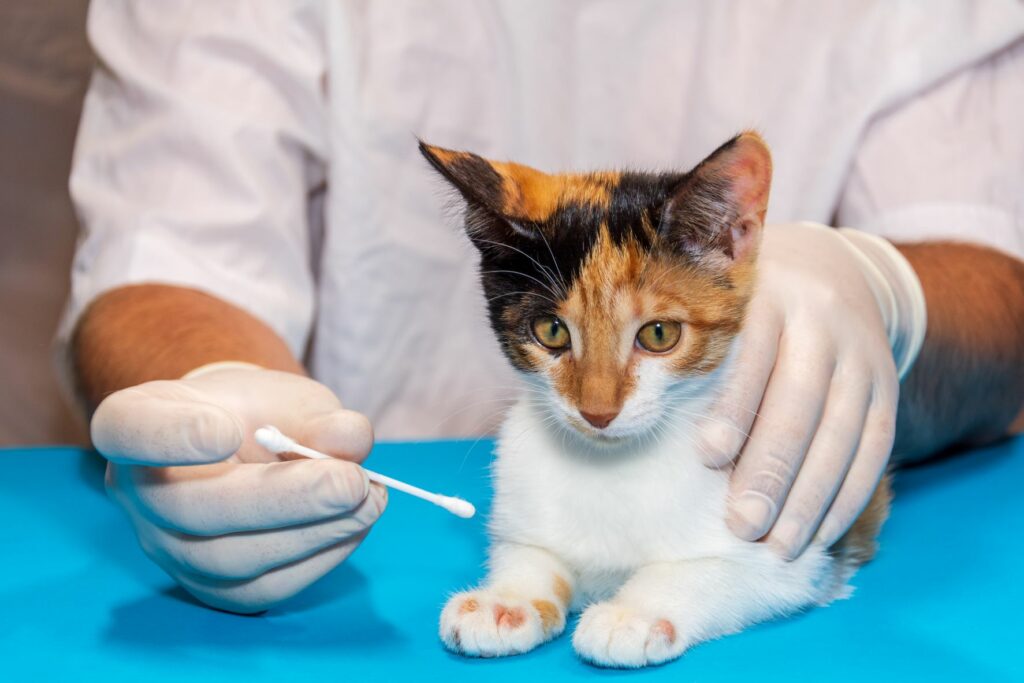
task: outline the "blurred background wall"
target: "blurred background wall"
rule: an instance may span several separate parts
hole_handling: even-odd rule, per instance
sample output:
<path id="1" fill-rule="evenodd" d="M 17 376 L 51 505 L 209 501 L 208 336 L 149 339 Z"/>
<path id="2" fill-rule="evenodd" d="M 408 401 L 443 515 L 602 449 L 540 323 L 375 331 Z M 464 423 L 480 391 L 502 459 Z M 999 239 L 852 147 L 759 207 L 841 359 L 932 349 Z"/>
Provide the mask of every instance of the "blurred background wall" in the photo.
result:
<path id="1" fill-rule="evenodd" d="M 67 291 L 69 267 L 77 228 L 66 186 L 75 132 L 92 62 L 85 35 L 87 0 L 3 0 L 0 4 L 0 445 L 35 443 L 82 443 L 84 431 L 79 418 L 62 402 L 53 373 L 50 352 L 51 342 Z"/>

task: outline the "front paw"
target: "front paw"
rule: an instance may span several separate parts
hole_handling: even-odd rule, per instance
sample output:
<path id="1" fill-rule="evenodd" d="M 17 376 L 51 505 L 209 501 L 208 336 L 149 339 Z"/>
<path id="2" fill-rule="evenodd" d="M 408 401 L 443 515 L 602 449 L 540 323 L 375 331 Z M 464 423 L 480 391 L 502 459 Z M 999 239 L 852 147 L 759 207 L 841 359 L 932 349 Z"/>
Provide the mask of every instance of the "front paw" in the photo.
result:
<path id="1" fill-rule="evenodd" d="M 486 588 L 457 594 L 450 598 L 442 612 L 440 622 L 440 638 L 450 651 L 472 656 L 490 657 L 523 653 L 558 635 L 565 629 L 565 611 L 548 600 L 540 599 L 533 600 L 505 593 L 499 594 Z"/>
<path id="2" fill-rule="evenodd" d="M 594 664 L 608 667 L 633 668 L 665 662 L 680 656 L 685 649 L 685 645 L 673 623 L 667 619 L 647 617 L 627 606 L 606 602 L 592 605 L 583 612 L 573 636 L 574 648 L 581 658 Z"/>

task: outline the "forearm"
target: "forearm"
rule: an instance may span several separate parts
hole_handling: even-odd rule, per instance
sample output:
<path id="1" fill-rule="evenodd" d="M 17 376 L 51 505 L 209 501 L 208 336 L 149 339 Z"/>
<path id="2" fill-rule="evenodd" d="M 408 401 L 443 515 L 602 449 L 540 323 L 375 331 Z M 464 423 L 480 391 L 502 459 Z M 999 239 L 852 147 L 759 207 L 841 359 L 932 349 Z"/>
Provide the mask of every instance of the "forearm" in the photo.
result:
<path id="1" fill-rule="evenodd" d="M 102 295 L 83 314 L 72 339 L 71 358 L 77 391 L 90 412 L 111 392 L 151 380 L 177 378 L 198 366 L 215 361 L 232 360 L 251 362 L 268 368 L 298 373 L 305 372 L 283 340 L 270 328 L 246 312 L 222 300 L 196 290 L 166 285 L 144 284 L 118 288 Z"/>
<path id="2" fill-rule="evenodd" d="M 956 445 L 975 445 L 993 441 L 1019 428 L 1024 407 L 1024 262 L 985 247 L 954 243 L 929 243 L 897 246 L 915 270 L 922 285 L 928 309 L 928 327 L 925 341 L 914 367 L 902 382 L 893 459 L 900 463 L 916 461 Z"/>

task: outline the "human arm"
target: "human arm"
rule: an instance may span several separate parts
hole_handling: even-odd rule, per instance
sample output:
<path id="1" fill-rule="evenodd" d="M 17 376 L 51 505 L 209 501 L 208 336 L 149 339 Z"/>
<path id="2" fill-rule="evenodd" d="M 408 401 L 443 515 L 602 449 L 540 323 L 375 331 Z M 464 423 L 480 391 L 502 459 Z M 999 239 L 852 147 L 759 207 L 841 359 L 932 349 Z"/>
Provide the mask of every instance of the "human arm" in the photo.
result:
<path id="1" fill-rule="evenodd" d="M 898 248 L 914 268 L 922 284 L 929 311 L 928 333 L 914 367 L 901 385 L 893 458 L 899 464 L 918 461 L 954 446 L 981 446 L 1021 430 L 1020 420 L 1024 413 L 1024 262 L 1000 251 L 966 243 L 937 242 L 902 245 Z"/>
<path id="2" fill-rule="evenodd" d="M 77 391 L 90 415 L 105 397 L 118 390 L 155 380 L 177 379 L 200 366 L 227 360 L 251 363 L 267 369 L 305 375 L 304 369 L 281 338 L 263 322 L 235 306 L 201 291 L 172 285 L 140 284 L 121 287 L 104 293 L 90 305 L 77 326 L 71 348 L 73 371 Z"/>

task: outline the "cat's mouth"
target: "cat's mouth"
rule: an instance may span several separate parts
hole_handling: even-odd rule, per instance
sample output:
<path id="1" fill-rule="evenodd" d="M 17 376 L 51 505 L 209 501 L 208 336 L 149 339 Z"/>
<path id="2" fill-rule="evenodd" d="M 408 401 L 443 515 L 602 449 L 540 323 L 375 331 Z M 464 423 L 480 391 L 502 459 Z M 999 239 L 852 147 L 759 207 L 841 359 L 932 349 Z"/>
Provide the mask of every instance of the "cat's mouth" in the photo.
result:
<path id="1" fill-rule="evenodd" d="M 584 443 L 605 448 L 622 446 L 642 438 L 647 434 L 652 425 L 648 415 L 638 416 L 627 410 L 601 427 L 595 426 L 581 415 L 576 408 L 567 402 L 556 400 L 548 401 L 541 415 L 558 427 L 558 431 L 572 436 Z"/>
<path id="2" fill-rule="evenodd" d="M 587 438 L 593 443 L 605 447 L 610 447 L 619 446 L 630 441 L 632 437 L 623 435 L 621 436 L 607 435 L 598 433 L 596 434 L 587 435 Z"/>
<path id="3" fill-rule="evenodd" d="M 639 436 L 631 430 L 625 430 L 614 424 L 604 428 L 597 428 L 592 426 L 584 420 L 575 416 L 567 415 L 566 422 L 578 436 L 591 443 L 603 446 L 619 446 Z"/>

